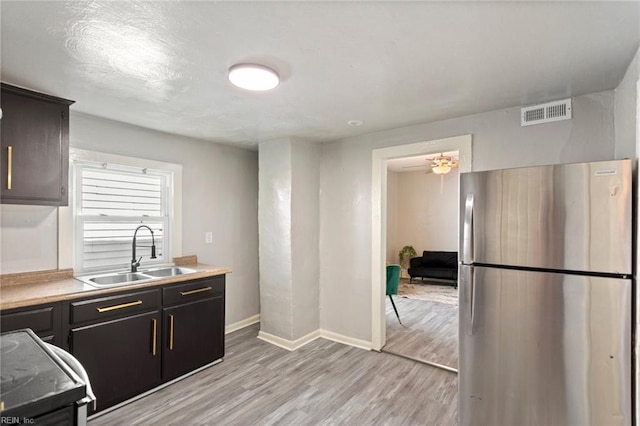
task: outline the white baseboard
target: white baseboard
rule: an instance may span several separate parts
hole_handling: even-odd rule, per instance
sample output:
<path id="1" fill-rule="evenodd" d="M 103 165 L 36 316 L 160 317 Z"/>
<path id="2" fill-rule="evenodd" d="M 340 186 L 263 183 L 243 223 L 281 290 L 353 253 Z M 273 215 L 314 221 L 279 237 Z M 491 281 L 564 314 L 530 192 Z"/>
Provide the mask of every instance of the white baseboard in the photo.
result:
<path id="1" fill-rule="evenodd" d="M 259 331 L 258 338 L 264 341 L 287 350 L 293 351 L 305 345 L 318 338 L 322 338 L 343 344 L 366 350 L 371 350 L 372 346 L 371 342 L 350 337 L 322 329 L 318 329 L 296 340 L 288 340 L 263 331 Z"/>
<path id="2" fill-rule="evenodd" d="M 260 330 L 257 337 L 262 340 L 269 343 L 287 350 L 293 351 L 299 348 L 320 337 L 320 330 L 316 330 L 300 338 L 295 340 L 291 340 L 285 339 Z"/>
<path id="3" fill-rule="evenodd" d="M 232 324 L 225 326 L 225 334 L 228 334 L 254 324 L 260 322 L 260 313 L 250 317 Z"/>
<path id="4" fill-rule="evenodd" d="M 333 341 L 347 345 L 367 350 L 372 350 L 372 342 L 358 339 L 343 335 L 337 333 L 322 329 L 320 329 L 320 337 Z"/>

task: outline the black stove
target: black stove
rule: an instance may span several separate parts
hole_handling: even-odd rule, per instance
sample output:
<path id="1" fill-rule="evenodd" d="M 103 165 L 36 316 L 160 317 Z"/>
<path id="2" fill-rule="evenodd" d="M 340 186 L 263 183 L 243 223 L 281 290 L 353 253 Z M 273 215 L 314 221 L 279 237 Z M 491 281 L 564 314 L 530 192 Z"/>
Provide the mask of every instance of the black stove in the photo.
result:
<path id="1" fill-rule="evenodd" d="M 0 423 L 27 424 L 75 424 L 75 403 L 86 397 L 86 384 L 29 329 L 5 333 L 0 335 Z"/>

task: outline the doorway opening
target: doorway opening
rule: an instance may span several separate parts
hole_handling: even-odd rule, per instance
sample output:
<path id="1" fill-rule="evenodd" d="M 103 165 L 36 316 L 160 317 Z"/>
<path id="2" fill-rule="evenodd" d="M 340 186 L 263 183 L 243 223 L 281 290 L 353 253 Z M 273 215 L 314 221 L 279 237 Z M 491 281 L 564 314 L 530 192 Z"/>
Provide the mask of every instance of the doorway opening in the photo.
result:
<path id="1" fill-rule="evenodd" d="M 393 264 L 400 264 L 400 279 L 389 273 L 386 284 L 388 297 L 386 301 L 386 343 L 380 350 L 451 371 L 456 371 L 458 364 L 458 291 L 457 287 L 458 243 L 458 226 L 459 194 L 458 181 L 459 151 L 446 152 L 392 159 L 387 160 L 387 218 L 386 261 L 388 273 L 399 268 Z"/>
<path id="2" fill-rule="evenodd" d="M 471 171 L 471 135 L 465 135 L 448 138 L 373 150 L 372 159 L 372 316 L 372 349 L 380 351 L 386 343 L 386 299 L 387 227 L 387 164 L 389 160 L 410 157 L 456 151 L 458 152 L 458 172 L 466 172 Z M 453 218 L 457 227 L 458 215 Z"/>

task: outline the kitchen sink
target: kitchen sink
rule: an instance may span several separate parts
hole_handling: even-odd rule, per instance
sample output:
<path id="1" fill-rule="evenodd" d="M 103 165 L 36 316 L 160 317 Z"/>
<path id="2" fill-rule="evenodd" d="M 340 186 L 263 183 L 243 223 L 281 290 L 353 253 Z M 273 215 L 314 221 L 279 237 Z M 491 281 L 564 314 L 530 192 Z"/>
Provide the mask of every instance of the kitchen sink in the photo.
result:
<path id="1" fill-rule="evenodd" d="M 120 285 L 140 281 L 152 279 L 153 278 L 139 273 L 115 273 L 93 277 L 88 279 L 90 285 L 107 286 Z"/>
<path id="2" fill-rule="evenodd" d="M 173 266 L 175 267 L 170 267 L 158 269 L 148 270 L 141 272 L 145 275 L 148 275 L 154 277 L 168 277 L 187 274 L 194 273 L 198 271 L 192 269 Z"/>
<path id="3" fill-rule="evenodd" d="M 131 272 L 118 272 L 103 274 L 81 277 L 76 278 L 89 285 L 100 288 L 108 287 L 121 286 L 134 283 L 139 283 L 147 281 L 156 280 L 161 278 L 189 274 L 197 272 L 193 269 L 174 266 L 141 271 L 133 273 Z"/>

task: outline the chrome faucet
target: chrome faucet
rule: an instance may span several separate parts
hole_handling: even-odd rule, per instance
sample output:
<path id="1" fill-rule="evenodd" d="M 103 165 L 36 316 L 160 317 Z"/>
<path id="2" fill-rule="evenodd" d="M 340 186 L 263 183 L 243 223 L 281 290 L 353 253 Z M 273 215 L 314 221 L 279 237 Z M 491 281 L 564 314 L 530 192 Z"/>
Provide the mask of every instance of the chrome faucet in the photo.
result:
<path id="1" fill-rule="evenodd" d="M 156 259 L 156 249 L 155 245 L 154 232 L 149 226 L 145 225 L 141 225 L 136 228 L 134 234 L 132 244 L 132 251 L 131 272 L 133 273 L 137 272 L 137 269 L 140 264 L 140 260 L 142 259 L 142 255 L 139 259 L 136 259 L 136 234 L 140 228 L 147 228 L 150 232 L 152 237 L 151 254 L 150 259 Z"/>

